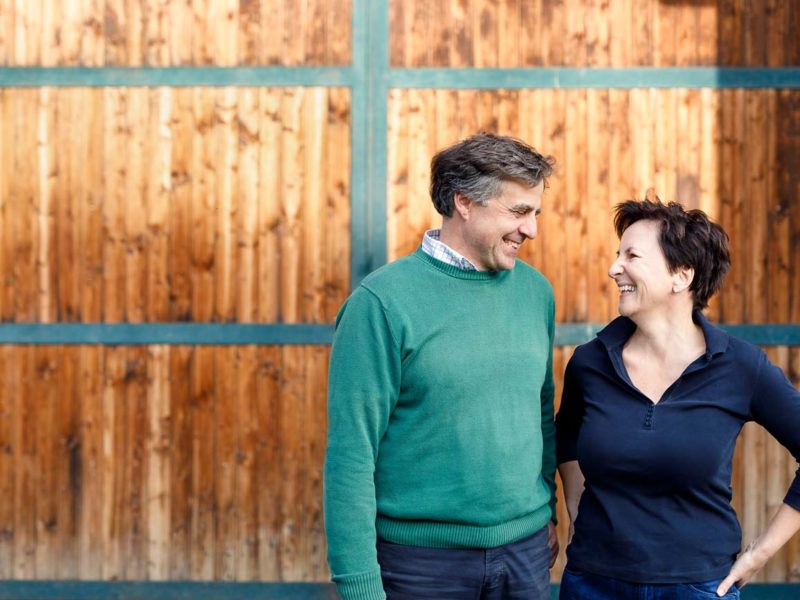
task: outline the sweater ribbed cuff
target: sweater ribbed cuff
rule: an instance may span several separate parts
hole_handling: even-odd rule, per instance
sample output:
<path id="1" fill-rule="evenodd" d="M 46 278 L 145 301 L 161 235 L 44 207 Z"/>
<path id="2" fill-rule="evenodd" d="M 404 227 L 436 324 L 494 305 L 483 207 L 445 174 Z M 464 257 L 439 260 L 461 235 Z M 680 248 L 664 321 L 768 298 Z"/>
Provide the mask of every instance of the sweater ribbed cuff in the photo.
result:
<path id="1" fill-rule="evenodd" d="M 384 600 L 386 597 L 383 587 L 380 572 L 374 572 L 359 574 L 351 576 L 347 575 L 336 579 L 337 589 L 342 600 Z"/>

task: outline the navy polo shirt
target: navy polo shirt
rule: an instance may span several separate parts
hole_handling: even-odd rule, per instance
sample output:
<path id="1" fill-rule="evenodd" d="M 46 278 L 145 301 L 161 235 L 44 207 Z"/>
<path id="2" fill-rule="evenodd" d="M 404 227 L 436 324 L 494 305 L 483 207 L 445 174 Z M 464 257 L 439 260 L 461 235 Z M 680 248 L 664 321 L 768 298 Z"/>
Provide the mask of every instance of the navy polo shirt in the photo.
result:
<path id="1" fill-rule="evenodd" d="M 741 547 L 741 531 L 731 503 L 731 473 L 735 442 L 744 423 L 752 420 L 763 426 L 798 459 L 800 455 L 800 395 L 777 366 L 770 362 L 763 351 L 714 327 L 696 310 L 692 318 L 701 326 L 706 342 L 706 353 L 690 364 L 655 405 L 631 383 L 622 359 L 622 348 L 637 326 L 624 316 L 614 320 L 592 341 L 577 348 L 566 369 L 563 397 L 557 419 L 557 447 L 559 464 L 577 459 L 586 480 L 572 541 L 567 550 L 569 568 L 641 583 L 672 583 L 710 580 L 726 576 Z M 792 483 L 784 501 L 800 511 L 800 473 Z"/>

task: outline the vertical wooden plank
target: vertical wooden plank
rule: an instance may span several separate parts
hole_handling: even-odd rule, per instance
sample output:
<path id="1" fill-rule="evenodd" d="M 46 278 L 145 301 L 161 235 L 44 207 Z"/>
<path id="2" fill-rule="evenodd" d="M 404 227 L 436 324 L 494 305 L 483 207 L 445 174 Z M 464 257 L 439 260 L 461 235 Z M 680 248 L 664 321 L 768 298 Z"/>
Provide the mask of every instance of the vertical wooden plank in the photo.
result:
<path id="1" fill-rule="evenodd" d="M 565 225 L 566 239 L 571 241 L 566 245 L 567 269 L 571 281 L 566 290 L 565 300 L 568 313 L 564 316 L 567 321 L 585 321 L 588 317 L 588 288 L 587 275 L 584 268 L 587 262 L 587 216 L 586 212 L 587 182 L 587 90 L 572 90 L 567 94 L 564 163 L 569 169 L 565 182 L 566 196 L 566 214 Z"/>
<path id="2" fill-rule="evenodd" d="M 141 0 L 143 47 L 142 64 L 155 66 L 168 65 L 170 61 L 169 49 L 170 9 L 169 4 L 159 0 Z"/>
<path id="3" fill-rule="evenodd" d="M 35 414 L 31 414 L 31 408 L 25 400 L 31 397 L 31 386 L 33 374 L 34 347 L 19 346 L 14 348 L 20 357 L 17 373 L 18 381 L 11 377 L 12 394 L 18 401 L 14 417 L 12 439 L 12 447 L 16 460 L 16 475 L 12 497 L 13 498 L 15 527 L 13 539 L 13 559 L 12 576 L 16 579 L 30 579 L 36 576 L 35 566 L 36 538 L 36 505 L 30 502 L 30 498 L 35 498 L 36 486 L 36 464 L 37 452 L 35 436 Z"/>
<path id="4" fill-rule="evenodd" d="M 280 460 L 279 473 L 280 489 L 278 499 L 280 520 L 281 578 L 285 580 L 301 580 L 305 577 L 303 560 L 308 540 L 303 539 L 303 535 L 297 535 L 301 531 L 303 514 L 302 478 L 305 474 L 305 466 L 302 460 L 304 449 L 304 439 L 302 426 L 305 397 L 304 391 L 305 363 L 302 346 L 282 346 L 281 351 L 282 367 L 279 377 L 279 415 L 280 423 L 279 436 Z"/>
<path id="5" fill-rule="evenodd" d="M 325 4 L 316 0 L 308 0 L 306 11 L 306 18 L 303 30 L 305 37 L 305 51 L 302 64 L 317 65 L 324 64 L 327 42 L 327 35 L 325 19 Z"/>
<path id="6" fill-rule="evenodd" d="M 522 43 L 521 34 L 521 8 L 522 0 L 499 0 L 497 22 L 498 20 L 498 67 L 522 67 L 521 47 Z"/>
<path id="7" fill-rule="evenodd" d="M 472 12 L 472 31 L 474 54 L 474 62 L 473 66 L 478 68 L 499 66 L 499 35 L 498 12 L 499 0 L 474 0 L 474 8 Z M 424 38 L 417 38 L 421 44 Z"/>
<path id="8" fill-rule="evenodd" d="M 258 303 L 256 308 L 257 318 L 260 322 L 273 322 L 279 320 L 280 310 L 280 244 L 282 223 L 281 218 L 281 175 L 280 162 L 282 125 L 280 108 L 282 92 L 272 89 L 261 89 L 259 100 L 259 179 L 258 214 Z"/>
<path id="9" fill-rule="evenodd" d="M 665 2 L 656 2 L 654 11 L 653 44 L 653 66 L 675 66 L 677 57 L 677 43 L 678 27 L 677 16 L 679 5 Z"/>
<path id="10" fill-rule="evenodd" d="M 127 90 L 126 106 L 128 111 L 120 115 L 123 124 L 119 132 L 126 159 L 124 168 L 126 172 L 124 194 L 120 199 L 123 203 L 120 208 L 123 217 L 124 263 L 125 278 L 124 295 L 126 321 L 131 322 L 144 322 L 146 315 L 145 307 L 147 300 L 145 293 L 147 277 L 147 269 L 145 241 L 146 231 L 146 215 L 144 199 L 144 141 L 150 109 L 148 101 L 149 90 L 143 88 L 132 88 Z"/>
<path id="11" fill-rule="evenodd" d="M 251 345 L 238 348 L 238 368 L 236 383 L 235 405 L 233 411 L 236 421 L 237 439 L 235 457 L 235 496 L 237 504 L 236 524 L 237 528 L 234 542 L 238 550 L 238 560 L 236 565 L 235 580 L 242 581 L 258 579 L 260 575 L 258 568 L 258 495 L 262 490 L 256 469 L 257 444 L 265 432 L 258 429 L 257 416 L 255 408 L 257 390 L 256 383 L 256 374 L 259 367 L 256 352 L 256 347 Z"/>
<path id="12" fill-rule="evenodd" d="M 192 64 L 200 66 L 201 65 L 217 64 L 214 59 L 216 53 L 215 40 L 208 31 L 217 25 L 214 21 L 215 15 L 212 11 L 213 0 L 191 0 L 192 6 L 193 35 L 192 38 Z M 268 41 L 272 36 L 267 36 Z"/>
<path id="13" fill-rule="evenodd" d="M 304 513 L 306 520 L 306 536 L 309 541 L 307 548 L 308 564 L 308 576 L 316 581 L 327 578 L 326 552 L 323 519 L 323 471 L 327 426 L 326 400 L 327 380 L 327 367 L 330 353 L 326 346 L 308 346 L 306 356 L 309 367 L 305 373 L 307 408 L 305 434 L 308 438 L 306 459 L 309 471 L 305 478 L 307 503 Z"/>
<path id="14" fill-rule="evenodd" d="M 215 578 L 223 580 L 232 580 L 235 576 L 240 548 L 236 544 L 237 522 L 236 471 L 237 449 L 237 421 L 235 413 L 237 380 L 240 376 L 240 363 L 239 348 L 234 346 L 225 346 L 217 349 L 215 397 L 215 449 L 213 474 L 214 480 L 215 536 L 215 551 L 214 566 Z"/>
<path id="15" fill-rule="evenodd" d="M 448 12 L 449 18 L 445 20 L 450 23 L 451 27 L 449 58 L 448 65 L 452 67 L 464 67 L 471 66 L 474 62 L 473 37 L 473 31 L 471 23 L 472 0 L 449 0 Z M 394 4 L 401 4 L 400 0 L 395 0 Z M 391 34 L 394 35 L 394 29 Z"/>
<path id="16" fill-rule="evenodd" d="M 14 34 L 13 38 L 13 65 L 34 65 L 41 64 L 42 34 L 42 6 L 40 2 L 26 2 L 15 0 L 12 9 Z"/>
<path id="17" fill-rule="evenodd" d="M 745 138 L 748 142 L 746 157 L 746 163 L 742 165 L 747 175 L 746 187 L 742 190 L 747 200 L 744 205 L 746 218 L 748 239 L 746 254 L 748 258 L 746 269 L 747 294 L 745 300 L 745 317 L 749 322 L 762 323 L 766 321 L 768 303 L 763 300 L 768 297 L 767 260 L 768 242 L 767 212 L 764 206 L 753 203 L 751 198 L 766 198 L 767 189 L 766 164 L 769 154 L 767 148 L 769 140 L 766 136 L 769 128 L 767 110 L 767 91 L 747 90 L 745 94 Z"/>
<path id="18" fill-rule="evenodd" d="M 232 281 L 236 268 L 233 258 L 233 213 L 235 209 L 234 198 L 238 195 L 237 176 L 237 140 L 236 131 L 237 93 L 235 88 L 227 87 L 217 93 L 217 103 L 215 107 L 214 128 L 218 151 L 215 161 L 218 176 L 216 180 L 218 202 L 215 217 L 216 228 L 214 250 L 215 306 L 214 320 L 227 321 L 234 319 L 236 304 L 232 287 Z"/>
<path id="19" fill-rule="evenodd" d="M 36 199 L 39 195 L 36 138 L 33 134 L 38 121 L 37 90 L 14 90 L 15 99 L 11 113 L 15 120 L 10 128 L 13 159 L 8 166 L 10 171 L 8 178 L 8 196 L 3 199 L 5 206 L 3 239 L 7 258 L 3 282 L 7 314 L 4 318 L 17 321 L 31 321 L 36 319 L 37 282 L 35 261 L 38 254 L 37 241 L 39 237 L 35 215 Z"/>
<path id="20" fill-rule="evenodd" d="M 233 203 L 236 219 L 236 247 L 238 268 L 235 272 L 232 284 L 236 294 L 236 313 L 235 317 L 238 322 L 252 322 L 256 320 L 257 292 L 258 288 L 257 269 L 258 235 L 259 163 L 258 165 L 260 140 L 259 133 L 260 120 L 258 99 L 259 93 L 257 89 L 247 88 L 239 91 L 239 97 L 236 124 L 239 154 L 236 162 L 237 166 L 238 193 Z"/>
<path id="21" fill-rule="evenodd" d="M 74 171 L 74 165 L 77 159 L 71 152 L 71 145 L 74 136 L 80 136 L 74 131 L 81 128 L 76 98 L 73 90 L 58 92 L 57 150 L 60 156 L 60 168 L 61 174 L 58 187 L 59 200 L 56 204 L 57 208 L 56 216 L 57 228 L 56 246 L 57 290 L 58 306 L 57 319 L 65 321 L 79 320 L 79 277 L 77 272 L 78 266 L 75 237 L 78 232 L 76 220 L 76 207 L 79 201 L 79 182 Z"/>
<path id="22" fill-rule="evenodd" d="M 583 3 L 567 2 L 564 10 L 563 39 L 562 43 L 564 48 L 563 61 L 563 65 L 574 66 L 587 66 L 587 37 L 584 8 Z M 551 32 L 551 35 L 558 36 L 556 32 Z"/>
<path id="23" fill-rule="evenodd" d="M 19 449 L 15 425 L 20 404 L 19 366 L 20 354 L 16 347 L 5 345 L 0 348 L 0 372 L 3 376 L 4 385 L 0 386 L 0 450 L 0 493 L 5 500 L 0 503 L 0 576 L 4 579 L 12 579 L 15 562 L 14 558 L 15 540 L 17 532 L 15 493 L 17 470 L 20 466 L 18 459 Z"/>
<path id="24" fill-rule="evenodd" d="M 326 55 L 326 63 L 330 65 L 346 65 L 351 63 L 352 59 L 351 53 L 352 25 L 352 0 L 315 0 L 324 4 L 328 7 L 327 16 L 327 42 L 328 51 Z"/>
<path id="25" fill-rule="evenodd" d="M 696 64 L 698 52 L 698 45 L 700 44 L 698 22 L 697 20 L 698 14 L 696 3 L 674 4 L 674 18 L 673 22 L 676 26 L 675 37 L 675 65 L 680 66 L 686 66 Z"/>
<path id="26" fill-rule="evenodd" d="M 711 217 L 714 221 L 719 222 L 721 215 L 721 194 L 719 182 L 720 174 L 720 141 L 721 129 L 720 120 L 721 116 L 719 102 L 720 97 L 717 90 L 703 89 L 700 93 L 700 161 L 698 167 L 700 190 L 699 207 Z M 706 315 L 713 321 L 718 321 L 720 317 L 719 310 L 719 294 L 711 299 Z"/>
<path id="27" fill-rule="evenodd" d="M 232 66 L 237 64 L 238 56 L 239 0 L 213 0 L 207 4 L 209 21 L 206 25 L 207 29 L 202 33 L 210 37 L 211 63 L 220 66 Z M 292 32 L 299 39 L 303 38 L 299 33 L 303 31 L 299 27 Z M 296 2 L 292 4 L 305 4 L 302 2 Z"/>
<path id="28" fill-rule="evenodd" d="M 105 0 L 83 0 L 83 9 L 81 19 L 79 64 L 87 66 L 101 66 L 105 64 L 105 43 L 106 37 L 105 24 L 102 17 L 104 10 Z"/>
<path id="29" fill-rule="evenodd" d="M 299 304 L 300 288 L 306 284 L 299 272 L 302 249 L 301 242 L 303 217 L 302 202 L 304 182 L 299 176 L 302 171 L 303 144 L 301 111 L 305 91 L 301 89 L 286 90 L 282 92 L 281 105 L 281 119 L 283 126 L 281 136 L 281 154 L 280 158 L 282 235 L 280 241 L 280 318 L 283 322 L 294 323 L 300 320 L 301 308 Z"/>
<path id="30" fill-rule="evenodd" d="M 586 262 L 583 266 L 586 276 L 587 291 L 593 301 L 587 302 L 588 310 L 587 317 L 590 322 L 604 322 L 612 316 L 614 307 L 613 302 L 616 290 L 608 276 L 608 265 L 615 248 L 614 241 L 610 240 L 608 235 L 611 218 L 611 211 L 608 205 L 610 143 L 609 110 L 609 94 L 607 90 L 588 90 L 586 97 L 587 130 L 586 145 L 587 153 L 590 148 L 595 158 L 586 160 L 587 193 L 584 203 L 586 207 L 586 226 L 585 233 L 587 249 Z"/>
<path id="31" fill-rule="evenodd" d="M 104 428 L 107 424 L 104 418 L 102 388 L 104 366 L 102 360 L 103 348 L 95 346 L 81 346 L 70 351 L 77 353 L 77 396 L 80 400 L 78 439 L 79 458 L 82 476 L 81 480 L 76 542 L 78 566 L 75 576 L 84 579 L 97 580 L 102 579 L 104 567 L 107 557 L 104 546 L 102 517 L 111 498 L 105 497 L 103 493 L 107 473 L 104 468 L 103 446 Z"/>
<path id="32" fill-rule="evenodd" d="M 543 40 L 549 25 L 543 22 L 543 0 L 528 0 L 520 3 L 520 27 L 519 31 L 520 59 L 520 66 L 530 67 L 544 65 L 544 57 L 542 52 Z"/>
<path id="33" fill-rule="evenodd" d="M 56 277 L 52 268 L 55 263 L 54 245 L 55 229 L 55 180 L 58 170 L 58 160 L 54 138 L 56 131 L 56 103 L 52 88 L 41 88 L 39 95 L 40 100 L 37 126 L 38 193 L 35 198 L 37 205 L 36 219 L 38 232 L 36 265 L 37 271 L 37 287 L 36 316 L 42 322 L 53 322 L 56 312 L 55 295 Z M 4 193 L 0 182 L 0 196 L 6 197 Z M 0 155 L 0 162 L 4 158 Z"/>
<path id="34" fill-rule="evenodd" d="M 280 494 L 281 481 L 280 474 L 281 465 L 280 446 L 281 415 L 280 410 L 279 379 L 282 368 L 280 348 L 273 346 L 261 346 L 256 349 L 256 359 L 259 367 L 256 375 L 254 417 L 260 434 L 255 459 L 255 476 L 259 483 L 259 493 L 257 497 L 257 513 L 258 573 L 263 579 L 276 580 L 281 576 Z"/>
<path id="35" fill-rule="evenodd" d="M 388 0 L 388 4 L 389 26 L 390 34 L 388 42 L 389 46 L 389 60 L 391 66 L 400 67 L 405 66 L 405 49 L 408 43 L 408 32 L 405 27 L 406 21 L 406 11 L 410 3 L 400 0 Z"/>
<path id="36" fill-rule="evenodd" d="M 326 322 L 333 321 L 341 305 L 349 293 L 350 277 L 350 171 L 351 161 L 350 114 L 351 98 L 349 90 L 342 88 L 331 88 L 328 92 L 328 120 L 326 144 L 327 160 L 326 187 L 326 220 L 330 225 L 325 236 L 327 249 L 324 254 L 327 258 L 325 282 L 325 302 L 323 315 Z"/>
<path id="37" fill-rule="evenodd" d="M 192 109 L 193 90 L 180 88 L 172 91 L 173 103 L 171 121 L 172 138 L 170 164 L 170 200 L 167 207 L 170 212 L 166 218 L 171 225 L 167 235 L 167 276 L 169 284 L 168 293 L 168 321 L 185 321 L 192 317 L 191 265 L 192 231 L 191 211 L 192 207 L 192 186 L 195 175 L 192 163 L 194 136 Z"/>
<path id="38" fill-rule="evenodd" d="M 451 66 L 450 49 L 452 44 L 451 39 L 453 32 L 453 22 L 449 10 L 450 0 L 429 0 L 431 14 L 431 18 L 429 24 L 428 45 L 430 49 L 430 54 L 428 60 L 428 65 L 433 66 L 446 67 Z"/>
<path id="39" fill-rule="evenodd" d="M 214 91 L 194 88 L 194 135 L 191 161 L 192 183 L 191 215 L 192 231 L 191 258 L 191 313 L 196 321 L 209 321 L 215 313 L 214 262 L 215 222 L 217 207 L 217 173 L 214 166 L 217 160 L 217 147 L 214 132 L 215 111 L 214 106 Z"/>
<path id="40" fill-rule="evenodd" d="M 13 159 L 9 149 L 13 147 L 11 142 L 14 134 L 13 129 L 10 125 L 16 120 L 12 117 L 14 104 L 10 90 L 0 89 L 0 198 L 5 199 L 9 197 L 11 184 L 11 170 L 9 166 Z M 3 234 L 3 238 L 0 242 L 0 272 L 5 283 L 8 271 L 8 264 L 11 260 L 7 247 L 8 239 L 5 234 L 8 229 L 8 219 L 9 207 L 7 201 L 0 201 L 0 230 Z M 4 285 L 0 290 L 0 318 L 7 320 L 12 312 L 9 308 L 8 286 Z"/>
<path id="41" fill-rule="evenodd" d="M 301 0 L 296 2 L 284 3 L 283 11 L 284 17 L 283 42 L 283 57 L 282 64 L 289 65 L 298 65 L 303 64 L 306 54 L 305 39 L 301 32 L 303 32 L 307 21 L 307 5 L 305 0 Z"/>
<path id="42" fill-rule="evenodd" d="M 322 220 L 325 200 L 322 189 L 322 178 L 319 174 L 325 172 L 327 167 L 324 161 L 323 145 L 327 132 L 327 93 L 325 88 L 306 88 L 302 110 L 303 162 L 300 170 L 295 176 L 305 178 L 302 197 L 303 215 L 303 226 L 301 278 L 305 280 L 302 293 L 301 314 L 304 322 L 324 322 L 322 302 L 324 291 L 324 270 L 321 240 L 325 238 L 330 224 Z"/>
<path id="43" fill-rule="evenodd" d="M 261 0 L 239 0 L 238 63 L 244 65 L 256 65 L 260 64 L 261 45 L 280 37 L 269 34 L 269 30 L 265 30 L 263 36 L 261 28 L 261 10 L 267 7 L 268 2 Z"/>
<path id="44" fill-rule="evenodd" d="M 274 35 L 263 35 L 259 45 L 260 49 L 259 55 L 261 63 L 267 65 L 278 65 L 283 63 L 284 37 L 284 32 L 286 28 L 286 20 L 284 9 L 286 3 L 279 0 L 263 0 L 259 10 L 259 27 L 261 32 L 274 32 Z"/>
<path id="45" fill-rule="evenodd" d="M 69 359 L 68 350 L 57 356 L 50 346 L 40 346 L 31 349 L 25 358 L 33 363 L 28 373 L 29 377 L 24 395 L 20 398 L 24 422 L 30 427 L 31 437 L 29 455 L 32 471 L 28 474 L 31 495 L 23 499 L 24 504 L 18 508 L 22 522 L 32 519 L 35 524 L 34 539 L 29 558 L 32 564 L 30 571 L 35 577 L 56 578 L 65 576 L 61 569 L 68 561 L 60 561 L 59 557 L 69 539 L 68 512 L 63 511 L 62 507 L 71 503 L 68 473 L 70 462 L 63 460 L 67 456 L 69 446 L 61 435 L 64 425 L 59 418 L 63 415 L 69 424 L 69 408 L 74 390 L 70 389 L 70 380 L 67 372 Z M 37 402 L 32 403 L 30 398 L 37 398 Z M 62 407 L 68 409 L 62 414 Z"/>
<path id="46" fill-rule="evenodd" d="M 643 3 L 632 0 L 616 0 L 614 5 L 621 5 L 620 10 L 631 16 L 631 34 L 627 46 L 630 60 L 628 64 L 635 66 L 650 66 L 655 64 L 653 43 L 655 24 L 655 17 L 656 3 L 651 0 Z"/>
<path id="47" fill-rule="evenodd" d="M 72 153 L 81 160 L 76 165 L 76 181 L 75 192 L 79 199 L 77 222 L 79 227 L 78 244 L 76 251 L 80 253 L 80 266 L 79 279 L 80 293 L 79 302 L 81 318 L 86 321 L 97 322 L 102 319 L 103 271 L 103 223 L 102 216 L 104 200 L 103 187 L 104 157 L 103 138 L 103 121 L 98 116 L 103 114 L 103 104 L 104 96 L 101 90 L 89 89 L 80 89 L 78 98 L 84 109 L 79 117 L 85 124 L 78 139 L 73 141 Z"/>
<path id="48" fill-rule="evenodd" d="M 189 546 L 191 550 L 191 579 L 210 580 L 216 578 L 215 563 L 216 544 L 215 485 L 215 464 L 217 435 L 216 418 L 217 399 L 215 385 L 216 378 L 215 355 L 220 349 L 212 346 L 196 346 L 192 357 L 190 386 L 191 394 L 190 415 L 192 432 L 191 517 L 191 537 Z"/>
<path id="49" fill-rule="evenodd" d="M 102 352 L 104 365 L 102 392 L 102 486 L 100 512 L 102 544 L 104 555 L 101 569 L 103 578 L 112 579 L 121 577 L 123 570 L 123 553 L 122 542 L 125 536 L 125 513 L 121 495 L 126 473 L 118 467 L 125 463 L 119 458 L 124 455 L 127 440 L 120 426 L 125 417 L 125 390 L 123 386 L 126 372 L 126 347 L 104 347 Z"/>
<path id="50" fill-rule="evenodd" d="M 565 145 L 566 141 L 567 97 L 570 92 L 563 90 L 543 90 L 532 92 L 541 104 L 541 109 L 535 114 L 552 115 L 547 119 L 539 150 L 556 158 L 556 163 L 554 173 L 550 180 L 550 186 L 545 195 L 540 237 L 538 243 L 542 245 L 543 271 L 553 285 L 556 297 L 566 298 L 568 282 L 567 257 L 564 250 L 567 212 L 567 182 L 571 174 Z M 567 306 L 565 301 L 556 302 L 556 322 L 563 322 L 567 320 Z"/>
<path id="51" fill-rule="evenodd" d="M 697 54 L 693 64 L 706 66 L 710 66 L 719 64 L 719 47 L 726 42 L 720 37 L 720 11 L 718 3 L 697 3 L 695 10 L 696 10 L 697 28 L 696 32 L 697 38 Z"/>
<path id="52" fill-rule="evenodd" d="M 106 153 L 103 172 L 104 200 L 102 207 L 102 218 L 104 224 L 102 286 L 103 284 L 102 315 L 105 322 L 116 322 L 125 320 L 125 271 L 124 220 L 127 180 L 130 176 L 127 170 L 127 153 L 121 132 L 130 131 L 121 121 L 127 111 L 127 91 L 123 89 L 110 88 L 102 91 L 103 105 L 103 147 Z"/>
<path id="53" fill-rule="evenodd" d="M 408 93 L 404 90 L 395 90 L 389 91 L 388 110 L 388 130 L 387 134 L 388 148 L 388 178 L 389 182 L 387 216 L 388 214 L 387 233 L 387 257 L 391 261 L 404 254 L 402 230 L 408 216 L 410 194 L 408 190 L 410 170 L 409 155 L 410 157 L 409 123 L 407 103 Z"/>
<path id="54" fill-rule="evenodd" d="M 679 89 L 674 92 L 676 99 L 676 107 L 677 131 L 682 132 L 679 149 L 676 142 L 675 154 L 677 185 L 676 199 L 688 208 L 699 208 L 700 191 L 698 166 L 700 161 L 700 116 L 699 91 L 683 89 Z M 669 136 L 675 138 L 674 130 Z"/>
<path id="55" fill-rule="evenodd" d="M 718 28 L 717 61 L 722 66 L 741 66 L 743 62 L 743 51 L 744 47 L 742 23 L 742 12 L 743 0 L 717 0 L 718 12 Z"/>
<path id="56" fill-rule="evenodd" d="M 608 0 L 591 0 L 585 10 L 585 22 L 584 27 L 586 39 L 586 65 L 604 67 L 609 65 L 610 57 L 609 12 Z M 623 28 L 626 16 L 617 23 Z"/>
<path id="57" fill-rule="evenodd" d="M 167 26 L 165 31 L 167 60 L 170 65 L 180 66 L 192 64 L 194 37 L 197 33 L 194 26 L 192 0 L 170 0 L 165 7 L 167 14 L 166 20 Z"/>
<path id="58" fill-rule="evenodd" d="M 763 2 L 753 2 L 750 0 L 744 0 L 743 5 L 743 15 L 744 47 L 743 58 L 744 62 L 742 66 L 761 66 L 766 64 L 767 39 L 765 7 Z"/>
<path id="59" fill-rule="evenodd" d="M 153 346 L 148 349 L 147 381 L 146 386 L 147 419 L 144 449 L 143 505 L 145 513 L 146 543 L 146 576 L 148 580 L 168 580 L 169 555 L 171 548 L 171 521 L 169 496 L 172 492 L 173 487 L 171 479 L 171 459 L 173 447 L 170 422 L 171 416 L 170 379 L 170 346 Z"/>
<path id="60" fill-rule="evenodd" d="M 193 441 L 192 405 L 193 399 L 191 386 L 192 376 L 192 359 L 194 348 L 189 346 L 171 346 L 169 356 L 169 366 L 167 383 L 170 402 L 170 422 L 166 424 L 170 429 L 169 493 L 167 497 L 170 527 L 168 540 L 169 548 L 167 555 L 167 580 L 185 580 L 191 578 L 191 562 L 193 551 L 191 544 L 192 510 L 192 463 Z"/>
<path id="61" fill-rule="evenodd" d="M 541 53 L 543 65 L 551 66 L 568 65 L 571 59 L 566 47 L 564 38 L 569 34 L 566 29 L 567 11 L 563 0 L 542 0 L 540 33 L 541 37 Z M 536 27 L 537 23 L 531 25 Z"/>
<path id="62" fill-rule="evenodd" d="M 124 474 L 125 480 L 122 486 L 121 509 L 125 514 L 120 532 L 123 551 L 123 559 L 121 565 L 123 577 L 127 579 L 146 579 L 148 574 L 147 555 L 147 519 L 145 467 L 148 420 L 147 391 L 148 348 L 140 346 L 127 348 L 124 381 L 125 381 L 124 410 L 119 412 L 123 418 L 119 426 L 125 430 L 126 442 L 124 449 L 118 456 L 124 463 L 116 466 Z"/>
<path id="63" fill-rule="evenodd" d="M 764 202 L 763 209 L 767 216 L 766 249 L 766 278 L 768 303 L 766 317 L 770 322 L 791 322 L 790 299 L 788 292 L 791 288 L 790 266 L 792 261 L 792 244 L 790 214 L 785 196 L 781 195 L 782 187 L 778 181 L 783 176 L 778 156 L 781 144 L 779 138 L 786 125 L 778 120 L 779 108 L 778 90 L 764 90 L 765 100 L 764 110 L 769 112 L 764 117 L 764 128 L 761 133 L 764 139 L 766 151 Z M 781 355 L 784 365 L 788 367 L 788 356 Z M 795 256 L 800 249 L 795 249 Z"/>

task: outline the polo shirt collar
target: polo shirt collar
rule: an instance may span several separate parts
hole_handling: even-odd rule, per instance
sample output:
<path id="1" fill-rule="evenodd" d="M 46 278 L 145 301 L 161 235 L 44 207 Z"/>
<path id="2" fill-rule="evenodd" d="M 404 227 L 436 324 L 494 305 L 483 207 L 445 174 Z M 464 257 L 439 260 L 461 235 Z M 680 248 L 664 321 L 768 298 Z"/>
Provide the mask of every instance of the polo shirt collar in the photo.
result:
<path id="1" fill-rule="evenodd" d="M 598 339 L 604 344 L 609 351 L 621 347 L 630 337 L 636 329 L 634 322 L 628 318 L 620 316 L 613 320 L 597 334 Z M 706 356 L 709 360 L 715 355 L 726 351 L 729 341 L 729 335 L 724 331 L 712 325 L 699 310 L 693 310 L 692 315 L 693 321 L 701 327 L 706 341 Z"/>

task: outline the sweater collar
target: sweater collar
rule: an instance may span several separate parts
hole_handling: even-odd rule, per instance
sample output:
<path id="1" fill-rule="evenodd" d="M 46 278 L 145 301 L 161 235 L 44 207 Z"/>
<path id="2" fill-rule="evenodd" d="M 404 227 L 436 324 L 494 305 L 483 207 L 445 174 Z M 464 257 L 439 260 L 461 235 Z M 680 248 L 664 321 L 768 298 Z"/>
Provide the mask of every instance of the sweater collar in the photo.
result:
<path id="1" fill-rule="evenodd" d="M 439 260 L 424 252 L 420 246 L 412 255 L 440 271 L 450 276 L 460 279 L 482 281 L 497 281 L 506 277 L 512 270 L 496 271 L 465 270 L 456 266 Z"/>
<path id="2" fill-rule="evenodd" d="M 624 345 L 636 329 L 635 323 L 629 318 L 621 316 L 613 320 L 597 334 L 598 339 L 604 344 L 609 351 L 619 348 Z M 706 343 L 706 358 L 710 360 L 714 355 L 725 352 L 728 346 L 729 336 L 726 332 L 712 325 L 699 310 L 693 310 L 692 315 L 693 322 L 701 327 Z"/>

